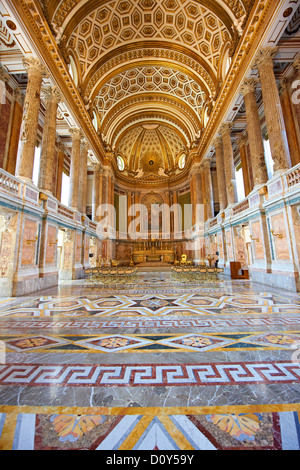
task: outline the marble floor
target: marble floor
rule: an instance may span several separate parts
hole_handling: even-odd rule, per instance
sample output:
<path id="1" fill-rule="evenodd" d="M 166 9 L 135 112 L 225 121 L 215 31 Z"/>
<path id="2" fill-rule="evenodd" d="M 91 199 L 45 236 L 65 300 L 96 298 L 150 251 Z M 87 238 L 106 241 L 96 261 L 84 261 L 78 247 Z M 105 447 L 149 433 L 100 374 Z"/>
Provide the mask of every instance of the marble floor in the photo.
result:
<path id="1" fill-rule="evenodd" d="M 94 449 L 103 450 L 169 450 L 176 451 L 260 449 L 265 450 L 299 450 L 300 443 L 300 295 L 244 281 L 231 281 L 228 277 L 202 278 L 165 271 L 139 271 L 130 277 L 80 280 L 61 283 L 59 287 L 20 298 L 0 299 L 0 450 Z"/>

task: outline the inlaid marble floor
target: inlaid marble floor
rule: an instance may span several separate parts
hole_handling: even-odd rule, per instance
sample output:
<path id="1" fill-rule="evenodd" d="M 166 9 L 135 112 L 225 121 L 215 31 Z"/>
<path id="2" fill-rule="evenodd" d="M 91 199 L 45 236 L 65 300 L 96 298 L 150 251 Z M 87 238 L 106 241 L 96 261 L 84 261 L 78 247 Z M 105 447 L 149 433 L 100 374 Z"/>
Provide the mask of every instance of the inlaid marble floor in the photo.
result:
<path id="1" fill-rule="evenodd" d="M 244 281 L 232 281 L 225 277 L 205 281 L 185 276 L 175 276 L 170 272 L 139 272 L 132 278 L 112 279 L 106 278 L 101 282 L 83 280 L 62 283 L 59 287 L 20 298 L 2 299 L 0 305 L 0 449 L 79 449 L 134 450 L 273 449 L 299 450 L 300 446 L 300 295 Z"/>

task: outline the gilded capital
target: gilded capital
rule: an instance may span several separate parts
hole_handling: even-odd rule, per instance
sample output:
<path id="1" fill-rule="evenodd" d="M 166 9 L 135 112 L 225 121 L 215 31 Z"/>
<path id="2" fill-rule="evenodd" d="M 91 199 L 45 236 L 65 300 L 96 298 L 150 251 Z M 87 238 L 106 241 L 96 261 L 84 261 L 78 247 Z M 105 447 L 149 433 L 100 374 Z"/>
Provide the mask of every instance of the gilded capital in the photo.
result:
<path id="1" fill-rule="evenodd" d="M 206 160 L 205 158 L 202 162 L 202 166 L 205 171 L 207 169 L 210 168 L 211 162 L 210 160 L 206 158 Z"/>
<path id="2" fill-rule="evenodd" d="M 293 63 L 293 67 L 295 71 L 299 71 L 300 69 L 300 54 L 298 54 L 294 62 Z"/>
<path id="3" fill-rule="evenodd" d="M 230 134 L 233 126 L 233 123 L 229 122 L 226 122 L 221 126 L 220 131 L 223 136 L 226 135 Z"/>
<path id="4" fill-rule="evenodd" d="M 247 134 L 243 134 L 239 136 L 237 140 L 237 145 L 238 143 L 239 147 L 245 146 L 248 140 L 248 136 Z"/>
<path id="5" fill-rule="evenodd" d="M 253 64 L 253 68 L 257 68 L 259 69 L 265 65 L 272 65 L 273 67 L 273 61 L 278 51 L 278 47 L 269 47 L 262 49 L 260 49 L 256 56 Z"/>
<path id="6" fill-rule="evenodd" d="M 25 97 L 20 88 L 15 88 L 13 92 L 14 101 L 17 102 L 23 106 Z"/>
<path id="7" fill-rule="evenodd" d="M 40 60 L 34 57 L 27 57 L 23 59 L 23 64 L 29 75 L 31 73 L 40 75 L 43 78 L 48 78 L 49 74 L 46 67 L 42 64 Z"/>
<path id="8" fill-rule="evenodd" d="M 79 140 L 83 137 L 82 132 L 80 128 L 74 127 L 75 128 L 70 128 L 69 131 L 71 135 L 73 140 Z"/>
<path id="9" fill-rule="evenodd" d="M 81 141 L 81 150 L 82 152 L 86 152 L 87 153 L 89 149 L 89 141 L 88 143 L 85 139 Z"/>
<path id="10" fill-rule="evenodd" d="M 245 96 L 250 93 L 255 93 L 256 88 L 258 84 L 258 80 L 253 78 L 249 78 L 245 80 L 241 86 L 240 91 L 240 93 L 244 96 Z"/>
<path id="11" fill-rule="evenodd" d="M 8 82 L 9 80 L 9 75 L 5 69 L 1 66 L 0 67 L 0 80 L 4 82 Z"/>
<path id="12" fill-rule="evenodd" d="M 46 102 L 46 103 L 53 102 L 57 103 L 58 105 L 62 100 L 62 95 L 58 87 L 54 86 L 53 87 L 49 86 L 50 87 L 43 87 L 42 90 L 44 98 Z"/>
<path id="13" fill-rule="evenodd" d="M 198 163 L 194 163 L 191 167 L 189 174 L 191 176 L 196 173 L 202 172 L 203 168 L 202 170 L 202 162 Z"/>
<path id="14" fill-rule="evenodd" d="M 222 145 L 222 138 L 219 134 L 218 136 L 216 136 L 212 143 L 212 146 L 216 148 L 217 147 L 221 147 Z"/>

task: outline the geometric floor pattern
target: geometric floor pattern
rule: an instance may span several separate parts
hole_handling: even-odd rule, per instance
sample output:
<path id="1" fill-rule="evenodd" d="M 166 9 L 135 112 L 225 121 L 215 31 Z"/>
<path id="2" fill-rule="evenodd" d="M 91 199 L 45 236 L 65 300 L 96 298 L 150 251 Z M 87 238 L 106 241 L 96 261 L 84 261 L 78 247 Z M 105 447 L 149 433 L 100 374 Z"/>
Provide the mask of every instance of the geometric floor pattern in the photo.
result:
<path id="1" fill-rule="evenodd" d="M 73 409 L 46 411 L 34 408 L 22 410 L 18 413 L 10 414 L 10 409 L 0 415 L 0 430 L 4 436 L 1 440 L 6 447 L 15 450 L 154 450 L 238 450 L 242 449 L 261 450 L 293 450 L 299 447 L 299 412 L 286 410 L 273 412 L 271 407 L 264 406 L 252 410 L 226 409 L 224 414 L 212 408 L 207 415 L 197 409 L 185 410 L 168 409 L 163 415 L 156 409 L 147 410 L 131 409 L 127 410 L 91 409 L 77 410 L 81 414 L 75 414 Z"/>
<path id="2" fill-rule="evenodd" d="M 1 299 L 0 306 L 0 450 L 121 450 L 181 451 L 254 449 L 259 450 L 300 450 L 300 295 L 244 281 L 232 281 L 225 277 L 205 282 L 173 278 L 171 273 L 154 270 L 135 274 L 134 282 L 124 279 L 121 284 L 95 283 L 88 280 L 64 282 L 57 287 L 24 297 Z"/>

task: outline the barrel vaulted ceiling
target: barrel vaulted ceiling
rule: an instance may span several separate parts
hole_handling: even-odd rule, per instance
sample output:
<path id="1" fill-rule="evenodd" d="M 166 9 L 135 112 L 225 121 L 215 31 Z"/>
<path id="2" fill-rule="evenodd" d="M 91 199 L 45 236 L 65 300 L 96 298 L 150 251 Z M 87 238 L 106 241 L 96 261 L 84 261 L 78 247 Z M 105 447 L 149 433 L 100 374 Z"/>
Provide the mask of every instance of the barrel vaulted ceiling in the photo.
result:
<path id="1" fill-rule="evenodd" d="M 78 88 L 89 113 L 106 148 L 115 154 L 122 154 L 129 172 L 143 167 L 145 171 L 145 154 L 153 153 L 154 167 L 162 167 L 167 174 L 176 170 L 179 154 L 186 152 L 196 144 L 208 119 L 222 82 L 226 66 L 235 42 L 251 8 L 252 0 L 101 0 L 48 0 L 40 2 L 55 37 L 66 59 L 71 61 L 76 70 Z M 133 136 L 139 136 L 138 144 Z"/>
<path id="2" fill-rule="evenodd" d="M 211 156 L 211 145 L 224 120 L 234 121 L 241 106 L 240 84 L 247 75 L 255 73 L 252 69 L 253 58 L 258 48 L 278 45 L 275 69 L 288 71 L 288 64 L 294 61 L 299 49 L 298 27 L 299 13 L 299 0 L 180 0 L 0 0 L 0 71 L 8 72 L 15 85 L 25 92 L 27 76 L 23 60 L 25 56 L 36 56 L 42 59 L 51 75 L 44 82 L 60 87 L 64 98 L 58 107 L 57 134 L 70 153 L 72 142 L 70 127 L 80 126 L 90 146 L 90 161 L 107 165 L 111 161 L 120 180 L 135 183 L 135 177 L 141 183 L 155 180 L 155 171 L 158 183 L 167 177 L 170 183 L 184 182 L 191 165 Z M 237 120 L 239 133 L 246 126 L 244 118 Z M 120 174 L 117 164 L 121 160 L 118 156 L 123 157 L 124 169 Z"/>

